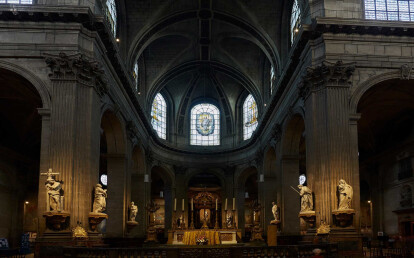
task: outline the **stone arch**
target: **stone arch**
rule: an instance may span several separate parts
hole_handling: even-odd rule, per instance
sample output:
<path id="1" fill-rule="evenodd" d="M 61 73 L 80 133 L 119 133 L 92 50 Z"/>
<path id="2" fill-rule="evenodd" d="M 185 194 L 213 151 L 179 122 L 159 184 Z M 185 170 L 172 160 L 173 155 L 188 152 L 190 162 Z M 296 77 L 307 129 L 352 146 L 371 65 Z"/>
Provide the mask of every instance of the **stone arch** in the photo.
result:
<path id="1" fill-rule="evenodd" d="M 0 61 L 0 120 L 2 124 L 0 128 L 0 202 L 2 206 L 2 217 L 0 227 L 4 238 L 8 238 L 10 245 L 17 246 L 22 232 L 36 232 L 42 227 L 35 218 L 46 209 L 44 178 L 39 176 L 40 170 L 49 165 L 49 121 L 43 122 L 38 110 L 45 106 L 49 108 L 50 101 L 47 90 L 39 79 L 21 67 Z M 44 181 L 39 184 L 39 180 Z"/>
<path id="2" fill-rule="evenodd" d="M 49 109 L 51 105 L 51 100 L 50 96 L 49 91 L 45 83 L 37 76 L 31 71 L 18 65 L 1 60 L 0 61 L 0 68 L 2 68 L 13 72 L 19 75 L 31 83 L 36 89 L 42 101 L 42 108 L 45 109 Z"/>
<path id="3" fill-rule="evenodd" d="M 127 189 L 127 166 L 125 129 L 121 121 L 113 111 L 106 109 L 103 113 L 101 121 L 101 166 L 106 167 L 108 178 L 107 188 L 108 192 L 107 211 L 109 218 L 106 224 L 106 234 L 110 237 L 120 237 L 124 236 L 125 230 L 125 221 L 127 218 L 126 210 L 127 194 L 125 189 Z"/>
<path id="4" fill-rule="evenodd" d="M 177 13 L 163 18 L 159 20 L 142 33 L 137 35 L 132 41 L 131 47 L 128 53 L 129 58 L 128 62 L 128 67 L 133 67 L 133 61 L 136 57 L 141 55 L 142 51 L 145 49 L 144 46 L 148 45 L 147 41 L 153 41 L 156 34 L 167 26 L 190 19 L 197 19 L 197 11 L 193 11 L 189 11 Z M 214 11 L 214 18 L 221 21 L 231 24 L 245 31 L 259 42 L 260 42 L 259 47 L 269 58 L 277 70 L 280 66 L 280 61 L 279 54 L 275 46 L 271 44 L 271 40 L 268 35 L 257 30 L 253 25 L 242 19 L 222 12 Z"/>
<path id="5" fill-rule="evenodd" d="M 151 194 L 150 199 L 159 204 L 161 208 L 155 213 L 156 219 L 156 223 L 163 224 L 164 226 L 164 232 L 166 236 L 167 230 L 171 228 L 171 222 L 173 206 L 173 194 L 172 190 L 173 186 L 173 178 L 170 174 L 168 169 L 161 165 L 156 165 L 151 168 Z M 164 222 L 159 220 L 164 216 Z M 160 195 L 162 191 L 163 196 Z"/>
<path id="6" fill-rule="evenodd" d="M 251 202 L 255 200 L 259 200 L 259 194 L 258 177 L 259 173 L 258 169 L 254 166 L 247 166 L 242 169 L 238 177 L 238 194 L 237 199 L 238 201 L 237 205 L 238 209 L 238 223 L 239 227 L 242 231 L 242 235 L 249 237 L 246 234 L 246 227 L 249 227 L 253 223 L 252 212 L 248 207 Z M 247 199 L 246 197 L 246 192 L 250 193 Z"/>
<path id="7" fill-rule="evenodd" d="M 375 232 L 381 229 L 388 234 L 397 233 L 399 225 L 398 217 L 391 211 L 401 209 L 401 192 L 394 186 L 394 194 L 390 195 L 392 191 L 387 182 L 395 181 L 400 190 L 403 185 L 403 179 L 412 176 L 412 149 L 407 147 L 412 142 L 414 122 L 414 95 L 412 88 L 414 80 L 402 80 L 400 72 L 395 71 L 371 77 L 372 82 L 363 82 L 355 91 L 351 99 L 351 108 L 360 115 L 357 125 L 357 139 L 356 143 L 358 147 L 359 179 L 366 179 L 371 188 L 371 207 L 373 216 L 371 229 Z M 362 183 L 361 188 L 356 191 L 361 192 L 361 209 L 363 209 Z M 384 204 L 383 200 L 394 200 L 398 200 Z M 392 170 L 396 173 L 388 173 Z"/>
<path id="8" fill-rule="evenodd" d="M 387 80 L 396 79 L 400 79 L 401 77 L 401 71 L 399 71 L 401 70 L 384 73 L 370 77 L 369 78 L 369 79 L 358 84 L 350 97 L 350 112 L 353 113 L 357 113 L 358 105 L 358 104 L 365 93 L 370 89 L 379 83 Z"/>
<path id="9" fill-rule="evenodd" d="M 288 214 L 298 214 L 300 210 L 300 196 L 292 190 L 290 186 L 296 187 L 298 184 L 298 180 L 300 172 L 301 162 L 301 144 L 304 144 L 305 123 L 303 117 L 299 114 L 294 114 L 285 122 L 282 136 L 281 147 L 282 192 L 281 205 L 283 208 L 281 212 L 282 230 L 285 233 L 299 233 L 300 229 L 300 220 L 296 217 L 292 216 Z"/>

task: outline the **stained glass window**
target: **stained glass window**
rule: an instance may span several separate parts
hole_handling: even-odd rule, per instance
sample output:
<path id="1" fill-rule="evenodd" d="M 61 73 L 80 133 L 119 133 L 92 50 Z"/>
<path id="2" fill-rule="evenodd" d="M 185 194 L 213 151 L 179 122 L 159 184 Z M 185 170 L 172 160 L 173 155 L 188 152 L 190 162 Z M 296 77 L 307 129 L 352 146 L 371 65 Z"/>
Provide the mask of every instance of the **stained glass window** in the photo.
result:
<path id="1" fill-rule="evenodd" d="M 297 2 L 297 0 L 294 0 L 294 2 L 292 8 L 290 24 L 291 43 L 292 44 L 293 44 L 295 37 L 299 30 L 301 21 L 301 12 Z"/>
<path id="2" fill-rule="evenodd" d="M 275 79 L 275 71 L 273 66 L 271 66 L 270 75 L 270 93 L 272 96 L 273 90 Z"/>
<path id="3" fill-rule="evenodd" d="M 252 95 L 250 93 L 244 102 L 243 107 L 243 136 L 244 140 L 250 139 L 253 133 L 256 129 L 258 124 L 258 111 L 256 102 Z"/>
<path id="4" fill-rule="evenodd" d="M 156 131 L 158 136 L 163 139 L 166 139 L 166 135 L 167 113 L 167 108 L 165 100 L 161 94 L 159 93 L 158 92 L 154 99 L 152 106 L 151 117 L 151 123 L 154 130 Z"/>
<path id="5" fill-rule="evenodd" d="M 106 15 L 109 21 L 112 33 L 113 33 L 114 37 L 116 36 L 117 15 L 115 0 L 107 0 L 106 4 L 107 6 L 107 11 Z"/>
<path id="6" fill-rule="evenodd" d="M 365 12 L 365 19 L 382 20 L 407 21 L 414 21 L 414 0 L 364 0 Z"/>
<path id="7" fill-rule="evenodd" d="M 215 106 L 211 104 L 206 103 L 202 103 L 194 106 L 191 110 L 190 142 L 191 145 L 198 145 L 209 146 L 220 145 L 220 114 L 219 109 Z"/>
<path id="8" fill-rule="evenodd" d="M 32 4 L 33 1 L 31 0 L 0 0 L 0 5 L 1 3 L 16 4 Z"/>
<path id="9" fill-rule="evenodd" d="M 135 63 L 133 73 L 132 73 L 135 83 L 135 90 L 138 91 L 138 81 L 139 83 L 138 78 L 139 80 L 138 75 L 139 75 L 138 72 L 138 63 L 139 62 Z"/>

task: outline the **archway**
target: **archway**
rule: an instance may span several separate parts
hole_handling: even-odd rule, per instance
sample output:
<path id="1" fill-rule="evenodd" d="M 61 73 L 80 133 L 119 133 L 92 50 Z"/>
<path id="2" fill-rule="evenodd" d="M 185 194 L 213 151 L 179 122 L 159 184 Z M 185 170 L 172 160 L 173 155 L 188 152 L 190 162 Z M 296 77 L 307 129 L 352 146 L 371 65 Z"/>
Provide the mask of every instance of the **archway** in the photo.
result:
<path id="1" fill-rule="evenodd" d="M 305 230 L 305 224 L 299 220 L 296 214 L 299 214 L 300 210 L 300 195 L 294 191 L 292 187 L 296 189 L 299 182 L 299 176 L 303 174 L 306 176 L 306 156 L 305 133 L 305 126 L 303 118 L 300 115 L 296 114 L 286 124 L 282 140 L 282 155 L 281 159 L 282 179 L 282 195 L 281 212 L 282 232 L 286 234 L 297 234 L 301 231 Z M 307 184 L 306 180 L 303 184 Z"/>
<path id="2" fill-rule="evenodd" d="M 166 169 L 160 166 L 154 166 L 151 170 L 151 193 L 150 197 L 152 201 L 156 203 L 160 208 L 155 213 L 155 226 L 160 240 L 163 241 L 162 237 L 163 238 L 171 227 L 172 210 L 173 206 L 172 199 L 172 181 Z"/>
<path id="3" fill-rule="evenodd" d="M 222 187 L 222 183 L 219 177 L 213 173 L 208 171 L 202 171 L 194 175 L 189 179 L 188 184 L 187 199 L 188 197 L 188 222 L 190 226 L 193 218 L 194 228 L 201 228 L 203 225 L 203 219 L 206 218 L 206 225 L 210 228 L 214 228 L 216 219 L 216 216 L 220 227 L 224 227 L 225 209 L 225 201 L 224 190 Z M 227 206 L 229 213 L 232 209 L 232 200 L 227 198 Z M 192 214 L 192 209 L 194 210 L 194 214 Z"/>
<path id="4" fill-rule="evenodd" d="M 253 222 L 253 211 L 251 208 L 252 203 L 259 199 L 258 173 L 257 167 L 248 167 L 242 171 L 239 177 L 239 197 L 238 195 L 239 205 L 238 214 L 239 228 L 242 229 L 242 233 L 246 241 L 250 241 L 252 229 L 254 225 Z M 242 202 L 239 201 L 242 200 Z"/>
<path id="5" fill-rule="evenodd" d="M 280 200 L 278 192 L 280 192 L 280 185 L 277 181 L 279 175 L 277 173 L 277 165 L 276 152 L 273 147 L 269 147 L 265 154 L 264 159 L 264 173 L 265 179 L 262 195 L 263 195 L 262 204 L 264 207 L 263 212 L 264 210 L 264 216 L 263 216 L 265 223 L 274 219 L 272 211 L 271 212 L 272 206 L 272 202 L 280 203 Z"/>
<path id="6" fill-rule="evenodd" d="M 138 206 L 138 211 L 136 220 L 140 223 L 138 225 L 129 232 L 130 237 L 144 237 L 145 233 L 146 223 L 146 213 L 144 207 L 147 202 L 147 183 L 144 182 L 144 177 L 146 170 L 145 154 L 143 148 L 139 146 L 135 146 L 132 152 L 131 177 L 130 187 L 131 191 L 130 196 L 130 201 L 134 202 L 134 204 Z"/>
<path id="7" fill-rule="evenodd" d="M 403 219 L 412 212 L 410 207 L 404 207 L 402 200 L 401 190 L 407 181 L 413 184 L 414 138 L 414 103 L 413 80 L 392 79 L 378 83 L 363 94 L 358 103 L 358 111 L 361 115 L 358 125 L 358 138 L 360 179 L 366 181 L 366 185 L 361 183 L 360 191 L 361 199 L 361 212 L 364 207 L 369 207 L 372 213 L 372 237 L 376 237 L 379 231 L 390 237 L 401 235 L 405 237 L 414 237 L 414 232 L 404 230 L 406 223 L 414 223 L 414 219 L 408 222 Z M 371 196 L 368 200 L 363 196 Z M 367 191 L 366 186 L 371 186 Z"/>
<path id="8" fill-rule="evenodd" d="M 102 115 L 101 126 L 100 163 L 100 174 L 107 173 L 107 191 L 108 195 L 106 211 L 109 218 L 106 224 L 106 237 L 122 237 L 124 234 L 125 226 L 125 222 L 127 218 L 126 209 L 127 196 L 125 191 L 127 183 L 126 181 L 127 177 L 125 149 L 125 142 L 123 128 L 120 121 L 112 111 L 107 111 Z"/>
<path id="9" fill-rule="evenodd" d="M 11 246 L 17 247 L 20 241 L 20 235 L 25 232 L 36 233 L 38 230 L 38 222 L 37 218 L 38 208 L 39 172 L 40 158 L 41 126 L 42 128 L 41 118 L 38 113 L 37 109 L 42 107 L 42 101 L 40 95 L 32 84 L 21 76 L 13 72 L 0 68 L 0 120 L 2 125 L 0 129 L 0 201 L 2 209 L 0 223 L 0 238 L 7 238 Z"/>

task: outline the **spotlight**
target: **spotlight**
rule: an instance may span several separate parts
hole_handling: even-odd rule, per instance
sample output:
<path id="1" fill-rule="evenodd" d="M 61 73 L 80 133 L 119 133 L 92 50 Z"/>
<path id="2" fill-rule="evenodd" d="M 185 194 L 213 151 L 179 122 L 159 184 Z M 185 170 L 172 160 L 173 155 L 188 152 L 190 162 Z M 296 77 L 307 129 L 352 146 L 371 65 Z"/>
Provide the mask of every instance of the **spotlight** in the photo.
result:
<path id="1" fill-rule="evenodd" d="M 27 201 L 25 201 L 25 204 L 29 204 L 29 202 Z"/>
<path id="2" fill-rule="evenodd" d="M 368 203 L 371 203 L 371 200 L 368 200 Z"/>
<path id="3" fill-rule="evenodd" d="M 116 42 L 120 42 L 120 39 L 118 38 L 116 38 Z"/>
<path id="4" fill-rule="evenodd" d="M 295 33 L 298 33 L 299 31 L 298 27 L 297 29 L 296 27 L 294 30 Z"/>

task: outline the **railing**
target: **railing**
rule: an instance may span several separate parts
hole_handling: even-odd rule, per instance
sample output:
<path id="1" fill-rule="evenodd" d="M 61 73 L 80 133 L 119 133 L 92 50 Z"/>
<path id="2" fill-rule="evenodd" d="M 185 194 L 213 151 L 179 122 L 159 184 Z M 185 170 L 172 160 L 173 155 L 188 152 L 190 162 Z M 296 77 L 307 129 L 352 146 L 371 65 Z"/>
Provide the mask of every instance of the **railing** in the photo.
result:
<path id="1" fill-rule="evenodd" d="M 392 258 L 396 257 L 407 258 L 414 257 L 414 251 L 411 250 L 407 248 L 375 248 L 365 248 L 365 246 L 363 251 L 365 257 L 375 257 L 388 258 L 388 257 Z"/>
<path id="2" fill-rule="evenodd" d="M 323 257 L 327 258 L 332 257 L 337 257 L 337 244 L 328 244 L 326 245 L 311 245 L 289 246 L 263 247 L 256 247 L 244 245 L 230 246 L 200 246 L 196 247 L 192 246 L 173 247 L 169 246 L 145 248 L 90 248 L 72 247 L 64 248 L 64 257 L 76 257 L 99 258 L 128 258 L 132 257 L 137 258 L 218 258 L 233 258 L 244 258 L 253 257 L 257 258 L 272 257 L 301 257 L 305 258 L 313 256 L 313 250 L 317 248 L 321 249 Z"/>

